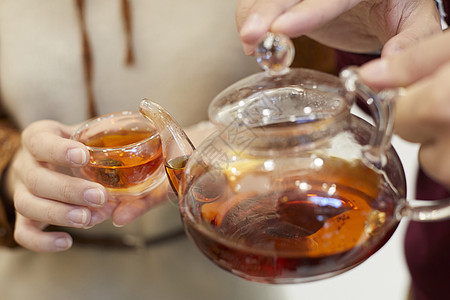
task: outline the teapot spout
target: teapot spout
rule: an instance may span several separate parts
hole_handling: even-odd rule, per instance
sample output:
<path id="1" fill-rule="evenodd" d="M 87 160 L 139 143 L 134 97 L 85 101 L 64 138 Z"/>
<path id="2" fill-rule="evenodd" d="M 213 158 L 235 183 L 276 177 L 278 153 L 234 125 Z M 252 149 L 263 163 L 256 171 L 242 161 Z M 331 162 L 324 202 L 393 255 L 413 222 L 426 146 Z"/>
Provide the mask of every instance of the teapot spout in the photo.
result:
<path id="1" fill-rule="evenodd" d="M 178 194 L 180 182 L 184 172 L 184 167 L 187 161 L 195 149 L 192 143 L 182 128 L 164 108 L 155 102 L 147 99 L 141 101 L 139 110 L 143 116 L 152 121 L 159 133 L 162 145 L 162 150 L 164 158 L 166 172 L 173 190 Z"/>

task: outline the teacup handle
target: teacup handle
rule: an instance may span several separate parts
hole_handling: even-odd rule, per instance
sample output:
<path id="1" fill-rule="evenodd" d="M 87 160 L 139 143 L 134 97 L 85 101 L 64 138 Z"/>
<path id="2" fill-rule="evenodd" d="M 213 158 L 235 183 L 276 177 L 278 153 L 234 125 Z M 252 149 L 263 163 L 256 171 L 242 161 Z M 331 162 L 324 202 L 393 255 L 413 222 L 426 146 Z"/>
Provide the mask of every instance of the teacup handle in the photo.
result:
<path id="1" fill-rule="evenodd" d="M 391 140 L 393 132 L 394 118 L 394 103 L 393 99 L 401 93 L 401 89 L 396 89 L 384 90 L 379 93 L 375 93 L 372 89 L 360 81 L 357 67 L 351 67 L 343 70 L 339 75 L 347 91 L 357 95 L 366 102 L 372 114 L 376 127 L 376 131 L 368 145 L 364 149 L 363 154 L 365 159 L 375 166 L 380 167 L 386 163 L 386 154 L 391 144 Z M 402 203 L 397 207 L 396 216 L 399 221 L 403 216 L 415 221 L 437 221 L 450 219 L 450 199 L 444 199 L 431 201 L 425 200 L 409 200 L 403 199 Z"/>

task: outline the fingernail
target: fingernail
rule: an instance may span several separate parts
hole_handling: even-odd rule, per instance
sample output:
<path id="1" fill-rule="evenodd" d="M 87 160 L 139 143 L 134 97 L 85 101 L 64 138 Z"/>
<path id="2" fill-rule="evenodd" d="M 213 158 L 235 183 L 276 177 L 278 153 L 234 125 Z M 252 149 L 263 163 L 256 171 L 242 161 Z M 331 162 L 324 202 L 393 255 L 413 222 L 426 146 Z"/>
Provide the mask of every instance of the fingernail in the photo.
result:
<path id="1" fill-rule="evenodd" d="M 254 45 L 246 44 L 244 42 L 243 46 L 243 50 L 246 55 L 250 56 L 254 54 L 255 53 L 255 49 Z"/>
<path id="2" fill-rule="evenodd" d="M 78 148 L 73 148 L 75 149 L 70 149 L 67 154 L 67 159 L 71 162 L 77 165 L 83 165 L 87 162 L 88 156 L 88 155 L 85 150 Z"/>
<path id="3" fill-rule="evenodd" d="M 383 77 L 386 75 L 387 67 L 387 60 L 383 59 L 381 59 L 368 63 L 360 68 L 360 74 L 362 77 L 375 79 L 376 78 Z"/>
<path id="4" fill-rule="evenodd" d="M 54 244 L 56 248 L 60 250 L 64 250 L 70 248 L 72 245 L 72 240 L 69 238 L 58 238 L 55 242 Z"/>
<path id="5" fill-rule="evenodd" d="M 87 209 L 83 209 L 79 208 L 81 209 L 74 209 L 68 212 L 68 213 L 66 216 L 68 220 L 77 225 L 86 225 L 88 220 L 88 214 L 86 210 Z"/>
<path id="6" fill-rule="evenodd" d="M 106 201 L 106 197 L 103 191 L 97 188 L 93 188 L 86 190 L 84 193 L 84 200 L 93 206 L 100 206 L 104 205 Z"/>
<path id="7" fill-rule="evenodd" d="M 124 224 L 116 224 L 113 220 L 113 226 L 117 227 L 118 228 L 124 227 L 126 225 Z"/>

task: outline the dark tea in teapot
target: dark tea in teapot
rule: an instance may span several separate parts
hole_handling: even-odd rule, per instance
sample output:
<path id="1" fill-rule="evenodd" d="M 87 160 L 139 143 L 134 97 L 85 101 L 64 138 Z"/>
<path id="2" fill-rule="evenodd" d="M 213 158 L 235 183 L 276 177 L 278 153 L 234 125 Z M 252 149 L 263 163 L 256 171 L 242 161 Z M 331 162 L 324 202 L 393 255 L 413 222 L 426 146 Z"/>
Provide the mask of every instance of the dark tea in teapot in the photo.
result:
<path id="1" fill-rule="evenodd" d="M 378 190 L 382 183 L 381 176 L 360 162 L 351 163 L 337 158 L 329 158 L 325 160 L 318 159 L 322 167 L 317 171 L 299 176 L 286 174 L 279 178 L 268 188 L 262 187 L 267 184 L 258 172 L 236 172 L 221 176 L 204 172 L 187 187 L 181 206 L 189 207 L 190 212 L 183 215 L 187 231 L 199 248 L 212 260 L 222 267 L 250 280 L 270 282 L 275 278 L 277 283 L 282 283 L 284 278 L 301 277 L 315 279 L 326 273 L 342 271 L 343 265 L 352 264 L 368 257 L 380 248 L 391 235 L 396 227 L 385 226 L 394 222 L 393 216 L 395 209 L 394 196 Z M 249 186 L 250 181 L 253 188 L 242 191 L 242 185 Z"/>

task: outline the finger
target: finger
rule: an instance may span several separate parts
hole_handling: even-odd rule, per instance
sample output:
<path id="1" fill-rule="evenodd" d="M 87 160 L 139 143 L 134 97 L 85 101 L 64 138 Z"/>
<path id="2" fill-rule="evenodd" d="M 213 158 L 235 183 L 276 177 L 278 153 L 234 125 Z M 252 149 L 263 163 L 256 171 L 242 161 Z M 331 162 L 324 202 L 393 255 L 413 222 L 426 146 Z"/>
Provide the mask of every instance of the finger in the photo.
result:
<path id="1" fill-rule="evenodd" d="M 420 31 L 408 30 L 409 31 L 404 31 L 396 35 L 387 41 L 384 45 L 381 53 L 381 57 L 386 57 L 391 56 L 402 51 L 403 50 L 416 43 L 421 39 L 419 38 L 426 37 L 418 34 L 416 34 Z"/>
<path id="2" fill-rule="evenodd" d="M 248 17 L 250 13 L 252 7 L 257 0 L 239 0 L 237 4 L 235 14 L 235 18 L 236 24 L 238 31 L 240 31 L 245 21 Z"/>
<path id="3" fill-rule="evenodd" d="M 416 81 L 424 77 L 428 76 L 450 59 L 450 51 L 447 50 L 450 48 L 450 31 L 440 34 L 436 34 L 429 38 L 421 41 L 414 46 L 408 48 L 399 53 L 367 63 L 360 68 L 360 73 L 361 79 L 369 85 L 376 88 L 383 88 L 407 86 Z"/>
<path id="4" fill-rule="evenodd" d="M 276 32 L 280 32 L 292 37 L 297 37 L 318 28 L 327 23 L 341 14 L 349 10 L 362 1 L 360 0 L 349 0 L 345 1 L 339 0 L 328 0 L 325 5 L 323 1 L 309 0 L 304 0 L 294 6 L 278 17 L 272 24 L 271 29 Z"/>
<path id="5" fill-rule="evenodd" d="M 114 225 L 117 227 L 121 227 L 125 225 L 130 223 L 146 212 L 150 209 L 167 200 L 168 198 L 167 194 L 169 185 L 167 180 L 166 180 L 150 192 L 150 194 L 138 199 L 126 200 L 122 201 L 113 213 L 112 217 Z"/>
<path id="6" fill-rule="evenodd" d="M 437 33 L 441 33 L 441 31 L 439 15 L 435 16 L 432 15 L 428 16 L 423 16 L 423 17 L 414 19 L 414 21 L 409 20 L 407 26 L 403 26 L 397 34 L 393 37 L 389 37 L 390 39 L 386 41 L 382 51 L 382 57 L 387 57 L 396 54 L 409 47 L 414 45 L 423 39 L 431 36 Z"/>
<path id="7" fill-rule="evenodd" d="M 400 97 L 396 100 L 395 130 L 398 135 L 411 142 L 424 143 L 430 142 L 444 135 L 448 135 L 450 130 L 450 86 L 447 79 L 450 78 L 450 61 L 444 65 L 433 75 L 421 80 L 407 88 L 404 96 Z"/>
<path id="8" fill-rule="evenodd" d="M 64 232 L 43 232 L 42 230 L 43 224 L 36 221 L 33 221 L 24 217 L 20 214 L 17 213 L 14 237 L 18 244 L 30 250 L 38 252 L 57 252 L 69 249 L 72 245 L 73 241 L 70 235 Z"/>
<path id="9" fill-rule="evenodd" d="M 29 153 L 24 152 L 19 160 L 14 161 L 14 168 L 18 177 L 25 185 L 28 191 L 38 197 L 56 200 L 61 202 L 85 206 L 86 205 L 95 207 L 104 205 L 107 198 L 107 194 L 106 190 L 102 185 L 79 178 L 63 174 L 43 167 L 34 160 Z"/>
<path id="10" fill-rule="evenodd" d="M 417 3 L 413 1 L 407 3 L 406 1 L 404 7 L 398 12 L 401 16 L 398 22 L 398 26 L 396 30 L 392 32 L 386 32 L 386 36 L 387 40 L 384 40 L 385 46 L 383 47 L 382 56 L 389 56 L 398 52 L 416 43 L 422 39 L 437 33 L 441 32 L 441 27 L 440 16 L 435 4 L 434 1 L 421 1 Z M 378 18 L 375 22 L 379 24 Z M 391 10 L 394 14 L 395 9 Z"/>
<path id="11" fill-rule="evenodd" d="M 285 0 L 281 1 L 262 0 L 258 1 L 241 1 L 237 11 L 245 15 L 245 22 L 244 17 L 238 16 L 236 17 L 240 36 L 244 51 L 248 56 L 253 54 L 257 44 L 264 34 L 269 31 L 270 26 L 275 19 L 285 11 L 300 1 L 298 0 Z"/>
<path id="12" fill-rule="evenodd" d="M 113 213 L 112 218 L 114 226 L 118 227 L 122 227 L 130 223 L 139 217 L 150 209 L 150 203 L 145 200 L 146 199 L 135 199 L 128 201 L 122 201 Z"/>
<path id="13" fill-rule="evenodd" d="M 46 120 L 42 120 L 34 123 L 23 131 L 22 136 L 22 143 L 28 150 L 38 161 L 51 163 L 59 166 L 70 167 L 79 167 L 85 165 L 88 161 L 89 157 L 89 153 L 86 147 L 82 144 L 76 141 L 70 139 L 70 127 L 66 126 L 54 121 Z"/>
<path id="14" fill-rule="evenodd" d="M 103 207 L 91 208 L 90 207 L 91 213 L 91 218 L 90 222 L 87 226 L 86 228 L 89 228 L 101 223 L 111 217 L 114 211 L 119 204 L 117 201 L 107 201 L 107 202 Z"/>
<path id="15" fill-rule="evenodd" d="M 419 154 L 419 162 L 423 169 L 426 174 L 431 178 L 437 182 L 442 184 L 448 188 L 450 187 L 450 158 L 449 154 L 450 144 L 450 135 L 446 135 L 430 143 L 423 144 L 420 149 Z"/>
<path id="16" fill-rule="evenodd" d="M 37 197 L 29 192 L 28 191 L 23 184 L 19 183 L 16 186 L 16 190 L 14 196 L 14 202 L 16 211 L 25 217 L 42 223 L 63 226 L 79 228 L 86 228 L 90 222 L 91 217 L 91 213 L 89 209 L 85 207 L 72 205 Z"/>

